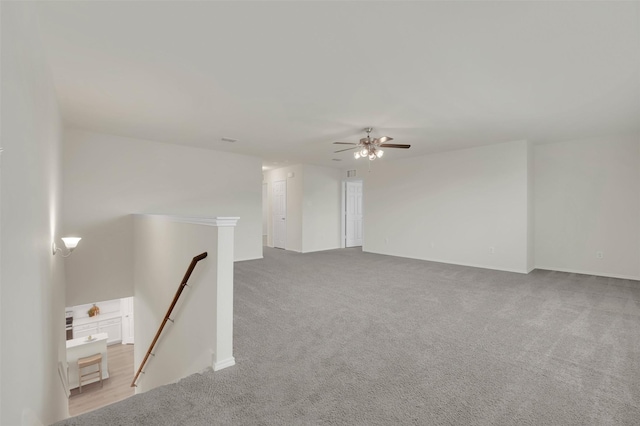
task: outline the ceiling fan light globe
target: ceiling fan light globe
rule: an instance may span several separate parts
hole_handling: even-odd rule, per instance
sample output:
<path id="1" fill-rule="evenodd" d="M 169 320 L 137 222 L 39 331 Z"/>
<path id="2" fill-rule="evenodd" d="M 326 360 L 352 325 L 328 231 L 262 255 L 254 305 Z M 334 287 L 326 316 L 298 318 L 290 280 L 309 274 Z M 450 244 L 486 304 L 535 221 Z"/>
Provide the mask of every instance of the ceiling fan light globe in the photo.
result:
<path id="1" fill-rule="evenodd" d="M 384 152 L 383 150 L 377 150 L 376 153 L 377 157 L 379 158 L 383 156 Z"/>
<path id="2" fill-rule="evenodd" d="M 367 156 L 369 153 L 367 148 L 363 148 L 360 152 L 360 155 L 363 157 Z"/>
<path id="3" fill-rule="evenodd" d="M 370 153 L 372 154 L 369 154 L 369 160 L 371 160 L 371 161 L 376 159 L 377 158 L 375 154 L 374 153 Z"/>
<path id="4" fill-rule="evenodd" d="M 357 159 L 359 159 L 361 156 L 359 152 L 355 152 L 354 154 L 354 158 Z"/>

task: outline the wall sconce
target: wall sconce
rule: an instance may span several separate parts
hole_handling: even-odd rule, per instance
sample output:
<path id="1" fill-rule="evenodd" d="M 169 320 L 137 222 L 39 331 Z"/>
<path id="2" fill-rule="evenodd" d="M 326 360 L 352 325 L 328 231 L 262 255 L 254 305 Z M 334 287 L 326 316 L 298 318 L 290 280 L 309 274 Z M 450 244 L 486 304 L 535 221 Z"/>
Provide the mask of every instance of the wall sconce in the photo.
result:
<path id="1" fill-rule="evenodd" d="M 67 255 L 62 254 L 63 257 L 69 257 L 71 253 L 76 247 L 81 239 L 82 238 L 76 237 L 65 237 L 61 238 L 65 247 L 68 251 Z M 63 250 L 59 247 L 56 246 L 55 242 L 52 243 L 52 251 L 54 256 L 58 251 L 62 252 Z"/>

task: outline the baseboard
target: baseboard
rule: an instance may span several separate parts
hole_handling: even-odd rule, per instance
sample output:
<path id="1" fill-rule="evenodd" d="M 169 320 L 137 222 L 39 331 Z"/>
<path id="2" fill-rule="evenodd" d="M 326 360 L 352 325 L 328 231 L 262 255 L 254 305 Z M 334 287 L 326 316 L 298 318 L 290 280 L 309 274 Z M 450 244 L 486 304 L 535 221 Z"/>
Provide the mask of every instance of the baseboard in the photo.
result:
<path id="1" fill-rule="evenodd" d="M 586 271 L 582 270 L 577 270 L 562 268 L 553 267 L 541 266 L 536 265 L 535 269 L 554 271 L 561 272 L 577 274 L 597 276 L 611 278 L 639 281 L 640 281 L 640 276 L 633 276 L 617 274 L 611 274 L 599 272 Z"/>
<path id="2" fill-rule="evenodd" d="M 252 257 L 246 258 L 234 259 L 234 263 L 236 262 L 240 262 L 252 260 L 257 260 L 265 258 L 262 256 L 258 256 L 260 257 Z"/>
<path id="3" fill-rule="evenodd" d="M 517 269 L 503 268 L 492 266 L 468 263 L 455 262 L 447 260 L 429 258 L 413 257 L 404 255 L 400 255 L 377 252 L 370 251 L 366 251 L 366 252 L 371 253 L 389 256 L 405 258 L 409 259 L 420 260 L 438 263 L 448 264 L 460 266 L 472 267 L 476 268 L 508 272 L 523 274 L 527 274 L 531 271 L 527 271 L 527 269 Z M 365 253 L 364 247 L 363 251 Z"/>
<path id="4" fill-rule="evenodd" d="M 303 253 L 302 251 L 290 248 L 276 248 L 275 246 L 271 245 L 263 246 L 263 247 L 274 248 L 281 250 L 291 251 L 292 252 L 299 253 Z"/>
<path id="5" fill-rule="evenodd" d="M 216 371 L 235 365 L 235 357 L 231 357 L 224 360 L 214 363 L 213 370 Z"/>
<path id="6" fill-rule="evenodd" d="M 70 392 L 68 380 L 67 369 L 68 371 L 68 366 L 66 362 L 59 361 L 58 364 L 58 369 L 59 375 L 63 389 L 64 392 L 68 399 L 70 396 Z"/>
<path id="7" fill-rule="evenodd" d="M 335 250 L 339 249 L 341 247 L 330 247 L 326 248 L 316 249 L 312 250 L 300 252 L 303 253 L 313 253 L 322 251 Z"/>

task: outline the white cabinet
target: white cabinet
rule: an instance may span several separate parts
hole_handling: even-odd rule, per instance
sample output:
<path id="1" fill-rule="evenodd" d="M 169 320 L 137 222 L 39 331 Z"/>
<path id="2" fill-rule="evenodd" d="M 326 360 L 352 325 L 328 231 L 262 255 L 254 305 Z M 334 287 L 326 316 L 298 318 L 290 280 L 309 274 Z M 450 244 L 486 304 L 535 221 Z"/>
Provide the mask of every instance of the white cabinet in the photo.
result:
<path id="1" fill-rule="evenodd" d="M 98 322 L 93 322 L 95 323 L 90 323 L 81 325 L 73 326 L 73 338 L 75 339 L 90 336 L 88 335 L 93 335 L 98 333 Z"/>
<path id="2" fill-rule="evenodd" d="M 75 339 L 97 334 L 100 333 L 107 333 L 108 337 L 107 342 L 108 345 L 122 342 L 122 321 L 121 317 L 117 317 L 109 319 L 98 320 L 80 325 L 73 325 L 73 338 Z"/>
<path id="3" fill-rule="evenodd" d="M 122 337 L 121 317 L 106 320 L 102 320 L 98 322 L 98 333 L 107 333 L 108 335 L 107 344 L 119 343 L 122 341 Z"/>

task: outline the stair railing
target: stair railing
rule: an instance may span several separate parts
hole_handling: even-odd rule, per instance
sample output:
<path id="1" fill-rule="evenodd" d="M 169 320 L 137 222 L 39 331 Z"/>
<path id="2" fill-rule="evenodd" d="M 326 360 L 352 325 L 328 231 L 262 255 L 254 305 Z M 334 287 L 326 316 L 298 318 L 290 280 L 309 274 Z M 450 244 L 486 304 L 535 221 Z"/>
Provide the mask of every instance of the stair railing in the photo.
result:
<path id="1" fill-rule="evenodd" d="M 194 257 L 191 262 L 178 288 L 161 324 L 158 329 L 156 334 L 148 349 L 144 358 L 136 373 L 130 387 L 137 387 L 136 382 L 142 372 L 142 371 L 148 360 L 150 355 L 156 355 L 152 352 L 168 320 L 169 321 L 174 322 L 174 320 L 170 318 L 170 316 L 188 281 L 197 263 L 201 260 L 207 257 L 207 252 L 206 252 Z"/>

